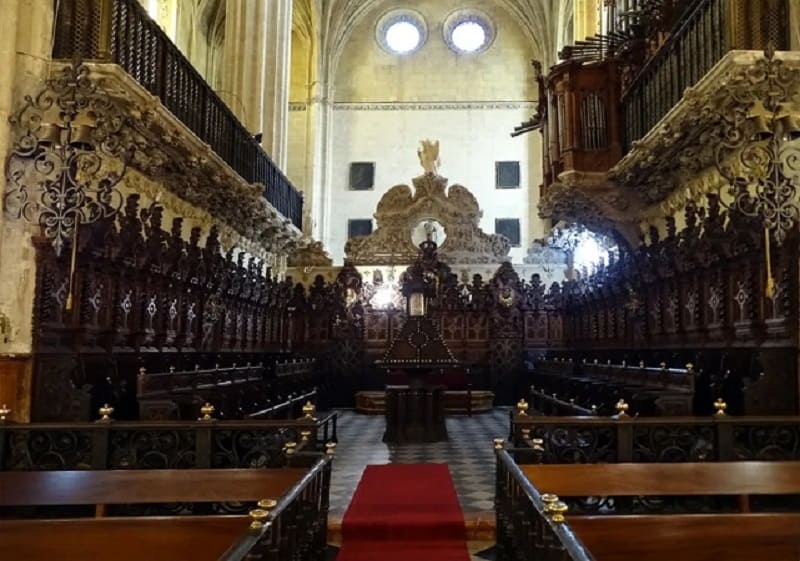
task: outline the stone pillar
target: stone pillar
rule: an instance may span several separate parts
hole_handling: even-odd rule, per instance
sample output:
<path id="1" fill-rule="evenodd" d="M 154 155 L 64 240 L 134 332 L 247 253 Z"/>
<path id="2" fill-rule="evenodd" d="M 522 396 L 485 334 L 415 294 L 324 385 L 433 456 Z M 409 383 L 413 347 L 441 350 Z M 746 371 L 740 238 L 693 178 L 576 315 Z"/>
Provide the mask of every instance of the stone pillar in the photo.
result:
<path id="1" fill-rule="evenodd" d="M 6 404 L 12 409 L 11 418 L 16 421 L 28 421 L 30 417 L 32 378 L 32 321 L 35 284 L 35 252 L 32 245 L 32 237 L 39 229 L 19 219 L 10 218 L 0 211 L 0 405 Z M 20 107 L 24 95 L 35 95 L 42 86 L 47 73 L 52 44 L 53 3 L 36 0 L 0 0 L 3 16 L 0 20 L 0 67 L 4 68 L 0 81 L 0 162 L 3 171 L 0 181 L 4 193 L 6 188 L 5 171 L 6 157 L 11 148 L 13 137 L 7 118 Z"/>
<path id="2" fill-rule="evenodd" d="M 790 43 L 792 51 L 800 49 L 800 3 L 796 2 L 790 2 Z"/>
<path id="3" fill-rule="evenodd" d="M 268 31 L 268 5 L 272 5 L 272 0 L 239 0 L 226 3 L 224 62 L 222 87 L 219 93 L 228 105 L 251 133 L 256 134 L 262 131 L 262 104 L 266 38 Z"/>
<path id="4" fill-rule="evenodd" d="M 280 169 L 285 171 L 287 166 L 288 117 L 291 70 L 292 18 L 292 0 L 268 0 L 267 26 L 264 31 L 266 38 L 263 76 L 264 85 L 262 93 L 261 130 L 263 134 L 262 146 Z"/>
<path id="5" fill-rule="evenodd" d="M 575 41 L 583 40 L 587 37 L 592 36 L 600 31 L 600 16 L 601 0 L 574 0 L 574 31 L 573 36 Z"/>
<path id="6" fill-rule="evenodd" d="M 309 98 L 308 109 L 309 134 L 307 138 L 308 160 L 308 174 L 305 204 L 310 205 L 311 221 L 313 225 L 311 237 L 329 244 L 331 233 L 330 229 L 332 197 L 331 186 L 331 164 L 330 157 L 332 145 L 333 113 L 332 103 L 333 99 L 332 89 L 325 84 L 317 84 L 315 93 Z"/>

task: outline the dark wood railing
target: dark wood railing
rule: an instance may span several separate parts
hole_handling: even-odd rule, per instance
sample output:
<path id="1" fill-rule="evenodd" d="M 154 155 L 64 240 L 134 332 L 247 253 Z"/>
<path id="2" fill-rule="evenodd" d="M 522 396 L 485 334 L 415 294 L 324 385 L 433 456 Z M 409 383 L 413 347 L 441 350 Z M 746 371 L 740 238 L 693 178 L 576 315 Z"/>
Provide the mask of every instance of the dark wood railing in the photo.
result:
<path id="1" fill-rule="evenodd" d="M 324 456 L 318 460 L 307 474 L 288 492 L 280 498 L 275 506 L 261 522 L 262 526 L 251 527 L 220 557 L 218 561 L 241 561 L 255 559 L 262 559 L 268 561 L 288 561 L 297 559 L 322 561 L 326 558 L 327 538 L 327 521 L 329 506 L 329 495 L 331 472 L 331 456 Z"/>
<path id="2" fill-rule="evenodd" d="M 723 415 L 704 417 L 623 418 L 603 417 L 541 417 L 513 415 L 511 419 L 511 435 L 515 447 L 524 447 L 535 439 L 543 449 L 540 456 L 544 463 L 663 462 L 727 461 L 757 460 L 800 461 L 800 417 L 738 417 Z"/>
<path id="3" fill-rule="evenodd" d="M 642 138 L 678 103 L 687 88 L 692 87 L 704 76 L 731 50 L 764 50 L 770 42 L 779 50 L 788 49 L 788 8 L 786 0 L 698 0 L 695 6 L 690 9 L 655 56 L 646 64 L 623 95 L 622 110 L 625 121 L 625 151 L 629 150 L 633 142 Z"/>
<path id="4" fill-rule="evenodd" d="M 95 60 L 117 64 L 147 90 L 160 98 L 161 103 L 212 149 L 247 182 L 264 184 L 264 197 L 299 229 L 302 225 L 303 197 L 271 159 L 223 101 L 136 0 L 61 0 L 56 18 L 56 35 L 53 55 L 55 59 L 71 59 Z"/>
<path id="5" fill-rule="evenodd" d="M 303 450 L 322 449 L 327 442 L 336 439 L 336 414 L 332 413 L 316 419 L 249 421 L 174 421 L 138 422 L 50 423 L 14 424 L 0 422 L 0 470 L 154 469 L 281 467 L 287 464 L 286 443 L 302 444 L 306 439 L 311 443 L 302 445 Z"/>
<path id="6" fill-rule="evenodd" d="M 523 559 L 546 561 L 589 561 L 593 559 L 579 539 L 566 524 L 555 522 L 546 510 L 540 493 L 527 478 L 508 451 L 499 448 L 496 452 L 496 506 L 497 560 L 508 561 Z"/>

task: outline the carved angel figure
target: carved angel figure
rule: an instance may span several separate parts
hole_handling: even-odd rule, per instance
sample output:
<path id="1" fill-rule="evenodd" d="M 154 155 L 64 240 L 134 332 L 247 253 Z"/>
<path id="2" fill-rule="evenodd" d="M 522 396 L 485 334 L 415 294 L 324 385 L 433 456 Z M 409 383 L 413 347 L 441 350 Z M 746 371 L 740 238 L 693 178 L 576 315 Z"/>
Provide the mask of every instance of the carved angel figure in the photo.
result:
<path id="1" fill-rule="evenodd" d="M 439 141 L 426 140 L 421 140 L 421 147 L 417 149 L 420 162 L 426 173 L 437 174 L 440 163 L 439 154 Z"/>

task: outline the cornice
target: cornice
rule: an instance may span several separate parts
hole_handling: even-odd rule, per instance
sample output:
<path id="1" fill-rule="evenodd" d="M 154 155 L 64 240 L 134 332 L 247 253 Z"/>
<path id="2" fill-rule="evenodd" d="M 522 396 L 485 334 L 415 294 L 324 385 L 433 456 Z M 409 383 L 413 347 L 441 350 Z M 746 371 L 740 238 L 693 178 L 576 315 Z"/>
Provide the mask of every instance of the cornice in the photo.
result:
<path id="1" fill-rule="evenodd" d="M 533 109 L 537 106 L 537 102 L 527 101 L 476 101 L 470 102 L 448 101 L 440 102 L 335 102 L 332 107 L 336 111 L 456 111 L 479 110 L 528 110 Z"/>

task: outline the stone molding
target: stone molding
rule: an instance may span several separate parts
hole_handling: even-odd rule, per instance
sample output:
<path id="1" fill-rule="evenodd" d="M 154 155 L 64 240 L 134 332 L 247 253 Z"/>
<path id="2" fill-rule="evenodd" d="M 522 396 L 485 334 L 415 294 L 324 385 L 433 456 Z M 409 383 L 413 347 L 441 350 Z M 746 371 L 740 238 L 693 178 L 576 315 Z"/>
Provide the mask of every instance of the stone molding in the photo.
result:
<path id="1" fill-rule="evenodd" d="M 357 102 L 335 102 L 332 108 L 336 111 L 436 111 L 447 110 L 451 111 L 480 110 L 506 110 L 535 109 L 538 103 L 533 101 L 482 101 L 472 102 L 444 101 L 442 102 L 371 102 L 367 103 Z"/>

